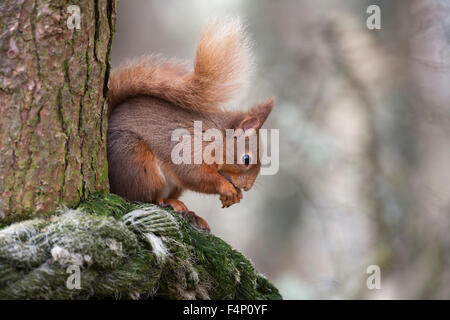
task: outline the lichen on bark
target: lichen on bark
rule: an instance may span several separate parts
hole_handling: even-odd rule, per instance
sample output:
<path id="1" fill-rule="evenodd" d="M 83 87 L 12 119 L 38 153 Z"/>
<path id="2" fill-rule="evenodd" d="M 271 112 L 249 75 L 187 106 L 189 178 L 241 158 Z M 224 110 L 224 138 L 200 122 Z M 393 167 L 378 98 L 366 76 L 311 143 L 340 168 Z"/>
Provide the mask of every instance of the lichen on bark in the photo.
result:
<path id="1" fill-rule="evenodd" d="M 25 219 L 30 216 L 51 213 L 59 203 L 73 205 L 84 199 L 92 192 L 108 189 L 106 149 L 106 97 L 112 39 L 115 23 L 115 0 L 50 1 L 46 0 L 5 0 L 0 2 L 0 211 L 0 220 L 3 224 Z M 81 30 L 69 29 L 66 22 L 71 14 L 67 11 L 68 5 L 79 5 L 81 12 Z"/>
<path id="2" fill-rule="evenodd" d="M 72 299 L 103 298 L 134 299 L 158 298 L 165 299 L 281 299 L 279 292 L 264 276 L 257 272 L 250 261 L 219 238 L 196 227 L 195 222 L 187 220 L 169 209 L 164 209 L 152 204 L 130 203 L 113 194 L 93 194 L 76 209 L 62 209 L 49 219 L 38 218 L 13 224 L 0 230 L 0 299 Z M 71 286 L 70 276 L 74 273 L 75 267 L 79 270 L 79 287 Z"/>

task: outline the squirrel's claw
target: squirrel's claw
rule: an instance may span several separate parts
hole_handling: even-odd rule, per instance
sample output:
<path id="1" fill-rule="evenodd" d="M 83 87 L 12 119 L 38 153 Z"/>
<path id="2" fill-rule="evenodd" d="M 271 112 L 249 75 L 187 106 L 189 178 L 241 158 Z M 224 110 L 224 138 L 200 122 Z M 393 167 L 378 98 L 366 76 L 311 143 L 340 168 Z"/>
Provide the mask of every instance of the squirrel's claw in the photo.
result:
<path id="1" fill-rule="evenodd" d="M 211 232 L 211 230 L 209 225 L 206 221 L 206 220 L 196 214 L 192 211 L 187 211 L 189 212 L 185 215 L 188 217 L 189 217 L 193 218 L 198 226 L 203 230 L 209 233 Z"/>
<path id="2" fill-rule="evenodd" d="M 222 208 L 226 208 L 229 207 L 235 203 L 239 203 L 240 201 L 243 197 L 242 191 L 240 189 L 232 187 L 234 188 L 230 191 L 226 193 L 224 193 L 220 195 L 220 199 L 222 203 Z"/>
<path id="3" fill-rule="evenodd" d="M 158 199 L 157 204 L 158 202 L 158 205 L 164 208 L 166 207 L 170 207 L 176 212 L 182 216 L 188 218 L 192 218 L 200 228 L 208 232 L 210 232 L 210 228 L 206 220 L 195 214 L 195 212 L 189 210 L 185 204 L 181 201 L 176 199 Z"/>

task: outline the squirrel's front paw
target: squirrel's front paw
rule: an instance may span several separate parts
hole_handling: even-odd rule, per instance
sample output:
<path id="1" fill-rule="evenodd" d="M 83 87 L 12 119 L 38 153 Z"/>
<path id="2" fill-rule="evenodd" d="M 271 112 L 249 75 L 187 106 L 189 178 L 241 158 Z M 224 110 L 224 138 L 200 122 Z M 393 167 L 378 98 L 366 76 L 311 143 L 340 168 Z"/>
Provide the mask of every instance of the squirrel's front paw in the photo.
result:
<path id="1" fill-rule="evenodd" d="M 220 199 L 222 203 L 222 207 L 225 208 L 231 206 L 232 204 L 240 202 L 241 198 L 243 197 L 242 192 L 240 189 L 236 188 L 231 184 L 226 184 L 220 191 Z"/>

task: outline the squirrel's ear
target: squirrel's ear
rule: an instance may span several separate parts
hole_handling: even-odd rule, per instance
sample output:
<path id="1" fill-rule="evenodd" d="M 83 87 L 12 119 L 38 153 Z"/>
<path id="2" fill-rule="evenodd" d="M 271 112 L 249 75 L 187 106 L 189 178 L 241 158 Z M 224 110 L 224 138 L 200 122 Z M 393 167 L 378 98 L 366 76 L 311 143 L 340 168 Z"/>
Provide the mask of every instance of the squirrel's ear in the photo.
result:
<path id="1" fill-rule="evenodd" d="M 245 115 L 243 119 L 238 126 L 237 129 L 241 129 L 245 132 L 251 129 L 255 130 L 260 129 L 266 120 L 272 110 L 274 106 L 275 101 L 273 97 L 259 103 L 251 108 Z"/>

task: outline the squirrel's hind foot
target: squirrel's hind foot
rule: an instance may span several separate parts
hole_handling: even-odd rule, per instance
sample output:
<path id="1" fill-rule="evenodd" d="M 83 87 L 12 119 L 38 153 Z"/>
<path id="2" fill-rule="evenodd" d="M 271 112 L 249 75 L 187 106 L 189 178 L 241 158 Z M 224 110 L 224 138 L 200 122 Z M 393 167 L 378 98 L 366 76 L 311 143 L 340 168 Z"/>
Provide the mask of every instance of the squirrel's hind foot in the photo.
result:
<path id="1" fill-rule="evenodd" d="M 206 220 L 199 216 L 195 214 L 195 212 L 189 210 L 183 202 L 179 200 L 175 199 L 158 199 L 158 205 L 164 208 L 166 207 L 170 207 L 176 212 L 182 216 L 188 218 L 192 218 L 200 228 L 208 232 L 211 232 L 210 227 Z"/>

